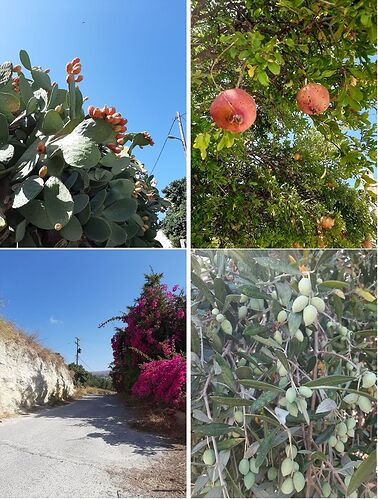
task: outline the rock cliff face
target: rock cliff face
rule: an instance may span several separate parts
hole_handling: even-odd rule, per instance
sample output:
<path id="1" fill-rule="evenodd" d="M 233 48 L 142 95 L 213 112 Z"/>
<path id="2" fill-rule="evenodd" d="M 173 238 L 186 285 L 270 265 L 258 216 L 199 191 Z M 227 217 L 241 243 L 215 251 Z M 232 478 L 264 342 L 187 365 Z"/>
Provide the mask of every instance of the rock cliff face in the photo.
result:
<path id="1" fill-rule="evenodd" d="M 70 373 L 61 356 L 46 349 L 29 336 L 18 330 L 10 323 L 0 318 L 0 414 L 12 414 L 23 408 L 28 408 L 38 405 L 65 399 L 72 395 L 74 391 L 74 386 Z"/>

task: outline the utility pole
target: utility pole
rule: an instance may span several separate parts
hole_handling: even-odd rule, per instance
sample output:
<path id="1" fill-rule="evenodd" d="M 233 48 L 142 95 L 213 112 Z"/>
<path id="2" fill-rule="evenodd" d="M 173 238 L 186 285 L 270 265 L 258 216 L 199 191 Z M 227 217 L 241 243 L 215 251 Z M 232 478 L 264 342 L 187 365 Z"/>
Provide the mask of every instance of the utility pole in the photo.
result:
<path id="1" fill-rule="evenodd" d="M 76 353 L 76 364 L 78 367 L 79 363 L 79 353 L 81 353 L 80 343 L 80 339 L 77 337 L 75 337 Z"/>
<path id="2" fill-rule="evenodd" d="M 180 133 L 181 140 L 183 147 L 185 155 L 186 155 L 187 151 L 187 148 L 184 133 L 181 120 L 181 116 L 179 112 L 177 112 L 176 115 L 177 120 Z"/>

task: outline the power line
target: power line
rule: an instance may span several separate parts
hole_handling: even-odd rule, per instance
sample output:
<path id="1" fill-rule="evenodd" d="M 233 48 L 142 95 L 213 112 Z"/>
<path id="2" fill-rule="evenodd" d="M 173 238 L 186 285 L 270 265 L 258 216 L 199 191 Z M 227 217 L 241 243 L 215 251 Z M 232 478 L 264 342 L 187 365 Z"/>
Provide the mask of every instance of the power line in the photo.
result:
<path id="1" fill-rule="evenodd" d="M 171 131 L 177 119 L 177 116 L 175 116 L 175 117 L 173 120 L 164 142 L 157 158 L 153 167 L 151 171 L 151 175 L 152 174 L 161 156 L 169 137 Z"/>

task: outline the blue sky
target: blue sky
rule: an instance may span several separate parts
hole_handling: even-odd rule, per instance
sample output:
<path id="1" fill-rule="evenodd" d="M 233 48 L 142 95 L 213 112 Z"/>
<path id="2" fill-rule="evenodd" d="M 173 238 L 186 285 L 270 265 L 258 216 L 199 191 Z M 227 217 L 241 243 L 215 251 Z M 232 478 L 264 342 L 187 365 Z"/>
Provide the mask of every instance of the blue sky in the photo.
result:
<path id="1" fill-rule="evenodd" d="M 81 57 L 84 79 L 80 86 L 84 96 L 91 97 L 85 106 L 91 104 L 101 107 L 105 104 L 113 105 L 129 120 L 128 130 L 132 132 L 148 130 L 155 142 L 155 146 L 135 150 L 137 158 L 145 162 L 146 168 L 150 172 L 158 155 L 176 112 L 185 113 L 185 0 L 151 0 L 144 2 L 137 0 L 67 0 L 58 4 L 45 0 L 17 0 L 17 12 L 21 14 L 11 22 L 3 23 L 0 32 L 0 63 L 10 59 L 15 64 L 19 62 L 19 50 L 24 49 L 28 51 L 33 65 L 51 69 L 51 78 L 61 86 L 65 85 L 65 64 L 76 56 Z M 155 170 L 160 190 L 171 181 L 185 176 L 185 160 L 181 144 L 178 140 L 169 140 Z M 172 133 L 178 137 L 178 130 L 176 125 Z"/>
<path id="2" fill-rule="evenodd" d="M 150 264 L 156 272 L 164 272 L 163 281 L 171 287 L 178 283 L 183 289 L 186 283 L 185 262 L 185 250 L 63 250 L 0 250 L 1 281 L 0 286 L 0 315 L 16 323 L 16 325 L 29 333 L 38 332 L 40 342 L 45 346 L 62 354 L 68 363 L 74 361 L 75 353 L 74 339 L 77 335 L 81 340 L 83 366 L 91 370 L 104 370 L 112 360 L 110 341 L 116 322 L 98 330 L 98 324 L 113 316 L 118 315 L 139 296 L 144 280 L 144 273 L 150 273 Z"/>

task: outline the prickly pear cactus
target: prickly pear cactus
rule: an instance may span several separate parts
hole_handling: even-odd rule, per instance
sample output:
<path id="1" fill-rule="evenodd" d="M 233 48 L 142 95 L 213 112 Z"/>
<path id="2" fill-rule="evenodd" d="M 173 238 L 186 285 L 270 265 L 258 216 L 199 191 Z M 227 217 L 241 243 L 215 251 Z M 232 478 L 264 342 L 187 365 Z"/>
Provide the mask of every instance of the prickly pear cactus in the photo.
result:
<path id="1" fill-rule="evenodd" d="M 83 110 L 83 97 L 78 85 L 83 79 L 80 58 L 75 58 L 66 65 L 67 89 L 62 89 L 50 80 L 49 71 L 32 65 L 26 51 L 20 50 L 21 66 L 6 62 L 0 66 L 0 247 L 143 247 L 160 246 L 155 239 L 158 224 L 158 213 L 165 210 L 168 203 L 160 197 L 153 176 L 149 176 L 143 165 L 133 155 L 134 148 L 154 144 L 147 132 L 129 134 L 126 130 L 127 121 L 113 106 L 100 108 L 89 106 L 87 115 Z"/>

